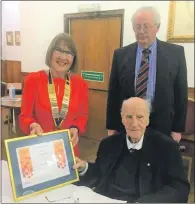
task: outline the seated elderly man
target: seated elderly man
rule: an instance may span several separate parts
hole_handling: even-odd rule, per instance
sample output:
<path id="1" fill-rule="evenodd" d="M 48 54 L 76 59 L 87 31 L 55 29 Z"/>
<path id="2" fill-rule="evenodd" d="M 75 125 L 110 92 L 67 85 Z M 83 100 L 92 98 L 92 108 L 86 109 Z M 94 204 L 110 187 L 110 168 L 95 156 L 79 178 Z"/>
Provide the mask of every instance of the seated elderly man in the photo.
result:
<path id="1" fill-rule="evenodd" d="M 142 202 L 149 203 L 154 202 L 158 203 L 169 202 L 187 202 L 190 188 L 189 184 L 185 175 L 181 157 L 177 143 L 172 139 L 150 128 L 146 128 L 149 123 L 149 104 L 144 99 L 134 97 L 124 101 L 122 107 L 121 112 L 122 122 L 126 130 L 126 134 L 118 134 L 105 138 L 100 144 L 97 154 L 97 158 L 95 163 L 88 163 L 76 157 L 76 164 L 72 167 L 80 172 L 80 181 L 78 185 L 84 185 L 93 188 L 95 187 L 95 192 L 114 199 L 126 200 L 128 202 Z"/>

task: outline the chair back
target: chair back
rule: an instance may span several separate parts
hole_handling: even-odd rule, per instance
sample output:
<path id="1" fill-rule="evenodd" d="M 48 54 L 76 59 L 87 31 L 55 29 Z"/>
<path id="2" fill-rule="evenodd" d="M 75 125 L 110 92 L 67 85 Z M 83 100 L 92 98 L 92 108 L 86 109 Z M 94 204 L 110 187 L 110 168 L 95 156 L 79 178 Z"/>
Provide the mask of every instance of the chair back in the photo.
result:
<path id="1" fill-rule="evenodd" d="M 194 117 L 194 103 L 195 103 L 193 99 L 188 99 L 188 102 L 187 115 L 185 129 L 185 133 L 183 134 L 187 135 L 191 135 L 195 133 L 195 127 L 194 129 L 195 124 Z"/>
<path id="2" fill-rule="evenodd" d="M 1 82 L 1 97 L 5 96 L 7 91 L 7 84 L 5 82 Z"/>

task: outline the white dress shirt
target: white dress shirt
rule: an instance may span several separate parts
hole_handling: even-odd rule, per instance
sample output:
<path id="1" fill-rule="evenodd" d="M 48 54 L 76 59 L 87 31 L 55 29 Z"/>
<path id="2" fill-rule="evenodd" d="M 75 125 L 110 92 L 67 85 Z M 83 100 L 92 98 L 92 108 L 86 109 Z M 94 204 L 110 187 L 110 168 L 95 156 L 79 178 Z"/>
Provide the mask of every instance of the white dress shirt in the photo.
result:
<path id="1" fill-rule="evenodd" d="M 130 141 L 128 136 L 126 136 L 126 140 L 128 149 L 134 149 L 138 150 L 142 148 L 143 140 L 144 137 L 142 136 L 140 140 L 138 141 L 140 142 L 134 143 L 133 143 Z"/>

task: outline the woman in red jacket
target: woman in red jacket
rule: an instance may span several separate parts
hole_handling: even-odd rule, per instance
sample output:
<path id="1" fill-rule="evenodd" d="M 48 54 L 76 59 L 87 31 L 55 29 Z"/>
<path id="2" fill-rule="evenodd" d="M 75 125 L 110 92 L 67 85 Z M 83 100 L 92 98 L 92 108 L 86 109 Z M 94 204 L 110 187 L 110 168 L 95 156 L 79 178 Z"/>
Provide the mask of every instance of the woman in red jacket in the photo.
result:
<path id="1" fill-rule="evenodd" d="M 88 88 L 86 82 L 78 75 L 74 74 L 77 70 L 77 51 L 73 40 L 68 34 L 61 33 L 53 39 L 48 49 L 46 56 L 46 64 L 49 68 L 49 70 L 43 70 L 31 73 L 26 77 L 23 91 L 21 112 L 19 116 L 19 124 L 22 131 L 27 134 L 35 134 L 40 135 L 43 133 L 63 129 L 69 129 L 72 139 L 75 155 L 78 156 L 78 136 L 83 134 L 85 132 L 88 116 Z"/>

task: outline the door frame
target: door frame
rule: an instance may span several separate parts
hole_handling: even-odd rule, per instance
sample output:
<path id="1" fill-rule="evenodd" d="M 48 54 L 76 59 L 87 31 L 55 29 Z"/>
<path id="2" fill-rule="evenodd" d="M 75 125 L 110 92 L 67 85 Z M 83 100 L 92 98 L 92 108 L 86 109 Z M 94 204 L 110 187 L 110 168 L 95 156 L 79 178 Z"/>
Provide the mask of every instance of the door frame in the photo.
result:
<path id="1" fill-rule="evenodd" d="M 121 23 L 120 40 L 120 47 L 122 47 L 123 43 L 123 38 L 124 20 L 124 9 L 119 9 L 115 10 L 108 10 L 102 11 L 88 12 L 76 13 L 64 14 L 64 32 L 70 34 L 70 24 L 72 19 L 88 19 L 99 18 L 116 17 L 121 17 Z"/>

